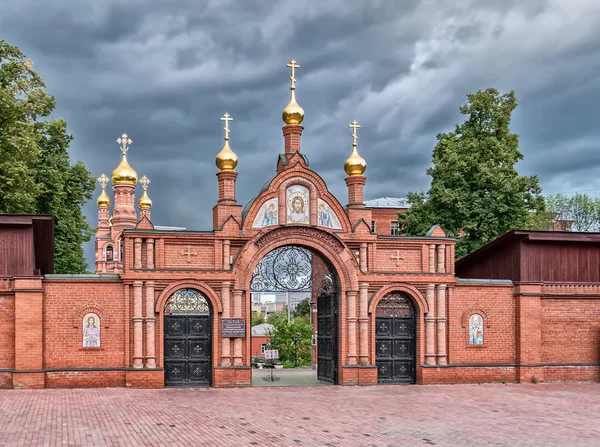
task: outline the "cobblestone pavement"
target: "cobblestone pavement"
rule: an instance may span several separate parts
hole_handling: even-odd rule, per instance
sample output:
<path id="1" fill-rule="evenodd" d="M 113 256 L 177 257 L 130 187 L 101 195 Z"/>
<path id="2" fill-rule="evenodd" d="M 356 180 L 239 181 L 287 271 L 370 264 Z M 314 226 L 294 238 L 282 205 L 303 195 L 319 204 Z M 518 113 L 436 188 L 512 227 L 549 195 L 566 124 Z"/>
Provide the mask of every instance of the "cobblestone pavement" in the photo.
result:
<path id="1" fill-rule="evenodd" d="M 336 387 L 332 386 L 279 388 L 134 390 L 130 389 L 26 390 L 0 390 L 0 446 L 47 445 L 145 446 L 149 445 L 288 446 L 467 446 L 600 446 L 600 384 L 557 384 L 417 386 Z"/>

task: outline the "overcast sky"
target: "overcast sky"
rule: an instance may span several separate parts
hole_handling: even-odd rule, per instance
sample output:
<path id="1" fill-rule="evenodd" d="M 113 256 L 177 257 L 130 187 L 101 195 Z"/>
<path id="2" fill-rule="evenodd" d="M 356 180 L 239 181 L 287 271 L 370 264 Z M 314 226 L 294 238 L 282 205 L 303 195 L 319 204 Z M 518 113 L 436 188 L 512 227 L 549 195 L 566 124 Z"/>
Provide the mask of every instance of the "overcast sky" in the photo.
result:
<path id="1" fill-rule="evenodd" d="M 72 160 L 83 160 L 94 176 L 111 173 L 121 159 L 117 139 L 124 131 L 134 140 L 127 157 L 139 176 L 146 175 L 151 179 L 152 220 L 155 225 L 185 226 L 190 229 L 210 229 L 217 192 L 214 158 L 224 144 L 221 117 L 225 111 L 232 115 L 230 147 L 239 155 L 238 203 L 245 204 L 275 172 L 277 155 L 283 151 L 281 111 L 289 99 L 288 59 L 295 58 L 302 67 L 296 71 L 298 101 L 305 111 L 302 151 L 344 206 L 347 202 L 343 165 L 351 150 L 350 121 L 359 121 L 359 152 L 368 162 L 365 197 L 403 196 L 409 191 L 426 190 L 430 182 L 424 171 L 430 165 L 436 134 L 452 130 L 463 118 L 457 110 L 468 93 L 493 86 L 503 92 L 514 90 L 520 103 L 513 116 L 512 130 L 520 134 L 520 148 L 525 158 L 517 167 L 522 174 L 538 174 L 545 193 L 583 191 L 600 196 L 600 112 L 600 0 L 554 0 L 350 1 L 167 0 L 0 0 L 0 38 L 23 49 L 57 101 L 54 117 L 64 117 L 74 138 L 71 150 Z M 91 225 L 96 226 L 95 200 L 84 208 Z M 93 244 L 88 244 L 85 255 L 93 262 Z"/>

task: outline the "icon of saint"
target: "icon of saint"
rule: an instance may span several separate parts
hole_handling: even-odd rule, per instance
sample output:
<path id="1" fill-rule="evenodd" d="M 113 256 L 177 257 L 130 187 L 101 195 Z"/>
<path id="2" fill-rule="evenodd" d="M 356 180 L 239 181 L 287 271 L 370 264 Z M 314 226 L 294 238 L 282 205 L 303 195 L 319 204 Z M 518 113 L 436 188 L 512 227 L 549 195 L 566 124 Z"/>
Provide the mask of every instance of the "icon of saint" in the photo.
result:
<path id="1" fill-rule="evenodd" d="M 308 218 L 306 210 L 306 205 L 302 197 L 296 195 L 292 200 L 292 208 L 289 217 L 290 222 L 304 223 L 308 222 Z"/>
<path id="2" fill-rule="evenodd" d="M 277 213 L 274 202 L 273 204 L 272 202 L 265 211 L 263 215 L 262 224 L 261 226 L 263 227 L 271 225 L 276 225 L 277 223 Z"/>
<path id="3" fill-rule="evenodd" d="M 84 327 L 83 332 L 83 343 L 84 347 L 100 347 L 100 330 L 98 326 L 96 326 L 96 318 L 93 316 L 89 316 L 87 319 L 87 326 Z"/>
<path id="4" fill-rule="evenodd" d="M 329 212 L 323 203 L 322 202 L 319 206 L 318 220 L 320 225 L 328 227 L 333 227 L 331 216 Z"/>

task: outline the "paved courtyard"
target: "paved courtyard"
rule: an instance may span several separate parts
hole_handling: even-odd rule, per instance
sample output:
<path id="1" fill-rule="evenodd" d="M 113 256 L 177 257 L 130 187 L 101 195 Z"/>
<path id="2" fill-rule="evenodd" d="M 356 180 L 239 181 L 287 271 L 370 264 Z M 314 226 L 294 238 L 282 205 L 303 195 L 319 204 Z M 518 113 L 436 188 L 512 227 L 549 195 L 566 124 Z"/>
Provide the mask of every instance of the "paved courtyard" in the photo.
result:
<path id="1" fill-rule="evenodd" d="M 134 390 L 126 389 L 32 390 L 0 390 L 0 446 L 46 445 L 145 446 L 149 445 L 282 446 L 472 446 L 600 446 L 600 384 L 561 384 L 414 386 L 337 387 L 332 386 L 275 388 Z"/>

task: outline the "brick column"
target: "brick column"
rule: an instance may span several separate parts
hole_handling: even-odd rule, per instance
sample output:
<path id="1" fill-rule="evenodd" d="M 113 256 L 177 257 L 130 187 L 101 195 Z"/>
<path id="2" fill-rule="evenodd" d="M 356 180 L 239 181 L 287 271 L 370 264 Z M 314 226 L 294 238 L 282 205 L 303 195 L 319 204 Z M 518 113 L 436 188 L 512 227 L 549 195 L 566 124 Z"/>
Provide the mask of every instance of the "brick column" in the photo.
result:
<path id="1" fill-rule="evenodd" d="M 357 341 L 356 332 L 356 305 L 357 291 L 347 291 L 347 310 L 348 308 L 347 317 L 348 345 L 347 364 L 354 365 L 357 363 L 356 346 L 356 339 Z"/>
<path id="2" fill-rule="evenodd" d="M 516 350 L 518 366 L 517 369 L 517 378 L 519 382 L 531 382 L 534 375 L 539 382 L 544 382 L 544 369 L 538 365 L 542 362 L 542 318 L 541 284 L 523 283 L 518 283 L 515 288 L 516 309 Z"/>
<path id="3" fill-rule="evenodd" d="M 435 260 L 435 246 L 436 245 L 433 244 L 429 245 L 429 272 L 433 273 L 434 272 L 436 271 Z"/>
<path id="4" fill-rule="evenodd" d="M 360 327 L 359 331 L 360 335 L 360 365 L 369 365 L 369 328 L 368 305 L 368 289 L 369 285 L 366 283 L 360 283 L 359 288 L 359 321 Z"/>
<path id="5" fill-rule="evenodd" d="M 134 241 L 134 268 L 142 268 L 142 239 L 140 238 L 135 238 Z"/>
<path id="6" fill-rule="evenodd" d="M 233 311 L 233 318 L 242 318 L 242 297 L 243 291 L 234 290 Z M 242 342 L 242 338 L 234 338 L 234 366 L 243 366 Z"/>
<path id="7" fill-rule="evenodd" d="M 366 272 L 368 271 L 367 256 L 367 250 L 368 246 L 367 243 L 361 243 L 360 247 L 359 254 L 360 267 L 361 271 Z"/>
<path id="8" fill-rule="evenodd" d="M 435 348 L 435 320 L 436 322 L 435 313 L 435 284 L 428 284 L 426 290 L 426 299 L 429 311 L 425 317 L 425 363 L 428 365 L 435 365 L 436 361 Z"/>
<path id="9" fill-rule="evenodd" d="M 355 176 L 350 176 L 345 179 L 347 185 L 348 191 L 348 208 L 364 208 L 364 186 L 366 182 L 366 177 L 361 175 L 353 175 Z"/>
<path id="10" fill-rule="evenodd" d="M 218 203 L 221 204 L 236 204 L 236 180 L 238 173 L 234 171 L 222 171 L 216 174 L 218 179 L 218 192 L 219 196 Z"/>
<path id="11" fill-rule="evenodd" d="M 146 264 L 146 268 L 153 269 L 154 267 L 154 239 L 152 238 L 148 238 L 147 240 L 146 238 L 147 257 Z"/>
<path id="12" fill-rule="evenodd" d="M 222 319 L 230 318 L 230 290 L 231 282 L 222 282 L 221 287 L 222 313 Z M 227 338 L 223 338 L 222 341 L 221 366 L 227 367 L 231 366 L 231 339 Z"/>
<path id="13" fill-rule="evenodd" d="M 301 135 L 304 128 L 300 125 L 291 124 L 285 126 L 282 128 L 284 139 L 284 150 L 285 154 L 292 154 L 296 152 L 300 152 L 300 145 Z"/>
<path id="14" fill-rule="evenodd" d="M 44 388 L 45 384 L 44 373 L 41 371 L 43 367 L 43 286 L 41 277 L 33 278 L 14 278 L 14 301 L 15 305 L 14 318 L 14 340 L 15 346 L 14 357 L 13 388 Z M 78 347 L 82 346 L 81 329 L 79 329 L 78 338 Z M 81 320 L 77 323 L 81 325 Z"/>
<path id="15" fill-rule="evenodd" d="M 441 273 L 444 273 L 446 269 L 445 268 L 445 245 L 441 244 L 437 246 L 438 256 L 438 264 L 437 271 Z"/>
<path id="16" fill-rule="evenodd" d="M 155 339 L 156 339 L 155 330 L 155 300 L 154 292 L 155 282 L 153 281 L 145 281 L 146 317 L 145 316 L 146 323 L 146 368 L 155 368 L 156 364 Z"/>
<path id="17" fill-rule="evenodd" d="M 438 342 L 437 363 L 440 365 L 447 365 L 447 360 L 446 347 L 447 343 L 446 336 L 446 284 L 441 284 L 437 286 L 437 338 Z"/>
<path id="18" fill-rule="evenodd" d="M 136 368 L 143 368 L 143 312 L 142 281 L 134 281 L 133 284 L 134 312 L 133 316 L 134 336 L 134 344 L 133 367 Z"/>
<path id="19" fill-rule="evenodd" d="M 225 270 L 229 270 L 230 268 L 230 244 L 231 244 L 230 240 L 224 240 L 223 243 L 223 269 Z"/>

